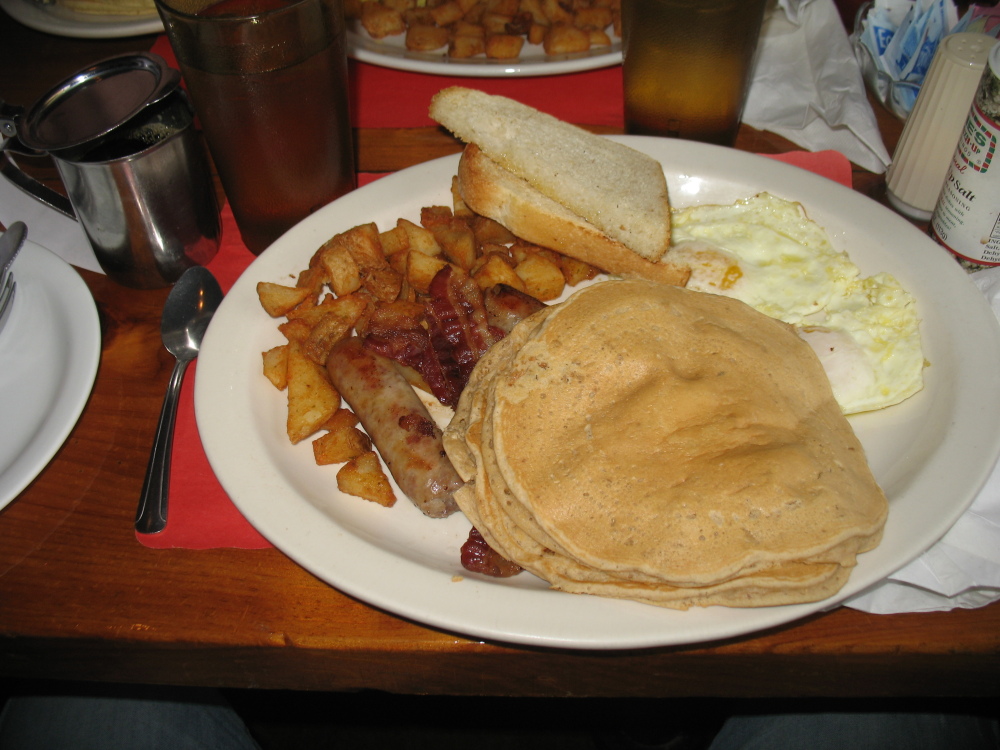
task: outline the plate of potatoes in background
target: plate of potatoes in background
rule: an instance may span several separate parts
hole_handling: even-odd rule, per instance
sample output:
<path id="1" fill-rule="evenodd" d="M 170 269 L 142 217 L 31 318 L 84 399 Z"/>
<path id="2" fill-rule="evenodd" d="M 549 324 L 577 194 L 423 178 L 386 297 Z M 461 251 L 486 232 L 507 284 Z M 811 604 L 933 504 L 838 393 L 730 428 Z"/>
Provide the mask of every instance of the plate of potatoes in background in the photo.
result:
<path id="1" fill-rule="evenodd" d="M 349 0 L 345 3 L 350 53 L 355 59 L 387 67 L 416 72 L 482 77 L 509 77 L 563 74 L 606 67 L 621 63 L 620 0 L 575 0 L 571 3 L 554 0 Z"/>

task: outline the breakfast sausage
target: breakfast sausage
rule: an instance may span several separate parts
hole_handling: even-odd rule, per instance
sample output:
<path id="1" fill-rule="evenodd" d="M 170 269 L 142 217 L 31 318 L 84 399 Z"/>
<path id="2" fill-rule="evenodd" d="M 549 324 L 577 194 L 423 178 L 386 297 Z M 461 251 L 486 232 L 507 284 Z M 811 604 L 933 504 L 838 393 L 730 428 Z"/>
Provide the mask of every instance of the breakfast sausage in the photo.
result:
<path id="1" fill-rule="evenodd" d="M 495 326 L 507 334 L 522 320 L 546 306 L 544 303 L 529 295 L 505 284 L 499 284 L 490 287 L 483 292 L 484 303 L 490 325 Z"/>
<path id="2" fill-rule="evenodd" d="M 425 515 L 436 518 L 448 516 L 458 509 L 453 494 L 463 483 L 444 451 L 441 432 L 413 389 L 389 359 L 366 349 L 360 338 L 351 336 L 342 340 L 332 350 L 327 360 L 327 368 L 334 386 L 354 412 L 374 444 L 400 489 Z"/>

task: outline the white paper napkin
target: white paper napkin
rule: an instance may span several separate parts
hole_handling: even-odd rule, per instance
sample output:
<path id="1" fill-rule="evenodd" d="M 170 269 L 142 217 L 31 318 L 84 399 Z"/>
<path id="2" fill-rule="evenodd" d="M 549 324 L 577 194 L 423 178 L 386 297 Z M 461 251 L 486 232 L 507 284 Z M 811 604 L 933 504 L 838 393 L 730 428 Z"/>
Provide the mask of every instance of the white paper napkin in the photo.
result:
<path id="1" fill-rule="evenodd" d="M 943 538 L 920 557 L 888 578 L 845 602 L 845 606 L 876 614 L 927 611 L 942 611 L 957 608 L 977 608 L 1000 599 L 1000 465 L 998 465 L 969 509 Z M 975 272 L 971 277 L 987 298 L 996 314 L 1000 319 L 1000 267 Z"/>
<path id="2" fill-rule="evenodd" d="M 72 265 L 103 274 L 92 248 L 81 225 L 30 196 L 0 174 L 0 222 L 7 226 L 16 221 L 23 221 L 28 228 L 30 240 L 48 249 Z"/>
<path id="3" fill-rule="evenodd" d="M 763 31 L 753 78 L 743 116 L 744 122 L 758 129 L 771 131 L 810 151 L 838 150 L 859 166 L 878 174 L 883 173 L 891 160 L 882 140 L 875 115 L 868 100 L 860 69 L 833 0 L 776 0 L 782 10 L 772 13 Z"/>

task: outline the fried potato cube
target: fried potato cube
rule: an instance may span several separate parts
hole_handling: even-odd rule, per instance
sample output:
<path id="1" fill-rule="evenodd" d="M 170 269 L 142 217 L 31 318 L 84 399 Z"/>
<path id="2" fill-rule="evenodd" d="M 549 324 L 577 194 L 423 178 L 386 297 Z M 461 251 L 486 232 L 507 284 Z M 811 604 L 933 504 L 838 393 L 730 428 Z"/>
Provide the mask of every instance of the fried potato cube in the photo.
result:
<path id="1" fill-rule="evenodd" d="M 337 410 L 323 426 L 322 429 L 329 431 L 334 431 L 357 426 L 360 420 L 356 414 L 348 408 L 342 407 Z"/>
<path id="2" fill-rule="evenodd" d="M 419 7 L 407 10 L 403 13 L 404 21 L 408 28 L 416 25 L 429 26 L 434 26 L 434 22 L 428 7 Z"/>
<path id="3" fill-rule="evenodd" d="M 317 263 L 304 270 L 300 273 L 296 282 L 296 287 L 305 289 L 315 296 L 320 294 L 323 288 L 329 281 L 325 267 Z"/>
<path id="4" fill-rule="evenodd" d="M 286 338 L 290 342 L 304 342 L 308 337 L 312 330 L 312 326 L 303 319 L 299 318 L 289 320 L 279 325 L 278 329 Z"/>
<path id="5" fill-rule="evenodd" d="M 437 26 L 444 27 L 461 20 L 465 13 L 465 11 L 459 3 L 454 0 L 449 0 L 429 10 L 430 15 Z"/>
<path id="6" fill-rule="evenodd" d="M 487 57 L 491 59 L 512 59 L 517 58 L 520 54 L 526 38 L 518 35 L 497 33 L 492 35 L 487 38 L 485 52 Z"/>
<path id="7" fill-rule="evenodd" d="M 442 249 L 445 257 L 454 264 L 467 271 L 471 269 L 477 257 L 477 248 L 475 236 L 471 228 L 464 222 L 459 220 L 450 222 L 448 226 L 441 226 L 434 229 L 435 238 Z"/>
<path id="8" fill-rule="evenodd" d="M 508 251 L 515 266 L 527 258 L 529 254 L 540 251 L 542 248 L 536 245 L 517 239 L 510 247 Z"/>
<path id="9" fill-rule="evenodd" d="M 390 302 L 398 298 L 403 284 L 403 275 L 387 264 L 385 267 L 373 269 L 366 275 L 363 281 L 363 285 L 379 302 Z"/>
<path id="10" fill-rule="evenodd" d="M 471 218 L 474 214 L 472 210 L 467 205 L 461 195 L 457 176 L 453 176 L 451 183 L 451 190 L 453 205 L 453 213 L 455 217 L 459 217 L 465 219 Z"/>
<path id="11" fill-rule="evenodd" d="M 525 259 L 518 264 L 514 270 L 516 274 L 524 283 L 524 291 L 539 300 L 544 301 L 550 301 L 559 297 L 563 292 L 565 285 L 565 279 L 560 267 L 540 253 L 529 253 Z"/>
<path id="12" fill-rule="evenodd" d="M 317 304 L 311 301 L 307 304 L 303 304 L 292 310 L 287 313 L 288 321 L 297 320 L 301 320 L 311 327 L 318 323 L 321 318 L 328 312 L 336 308 L 337 302 L 337 298 L 332 295 L 327 294 L 321 302 Z"/>
<path id="13" fill-rule="evenodd" d="M 567 284 L 571 286 L 575 286 L 583 281 L 594 278 L 599 274 L 599 270 L 593 266 L 583 261 L 567 256 L 559 254 L 558 263 L 563 273 L 564 278 Z"/>
<path id="14" fill-rule="evenodd" d="M 432 256 L 437 256 L 441 254 L 442 250 L 431 231 L 406 219 L 401 218 L 397 220 L 397 227 L 402 228 L 406 233 L 408 237 L 410 250 L 415 250 L 425 255 Z"/>
<path id="15" fill-rule="evenodd" d="M 480 23 L 472 23 L 466 20 L 462 20 L 455 23 L 452 27 L 452 33 L 454 37 L 463 36 L 477 37 L 481 39 L 485 39 L 485 29 Z"/>
<path id="16" fill-rule="evenodd" d="M 564 23 L 552 25 L 543 43 L 543 48 L 547 54 L 562 54 L 587 51 L 590 45 L 589 34 L 580 28 Z"/>
<path id="17" fill-rule="evenodd" d="M 512 22 L 514 17 L 511 15 L 503 15 L 491 12 L 487 12 L 482 17 L 481 22 L 485 30 L 488 50 L 489 46 L 489 40 L 492 35 L 502 35 L 506 34 L 508 26 Z"/>
<path id="18" fill-rule="evenodd" d="M 527 40 L 530 44 L 537 45 L 542 45 L 550 27 L 546 24 L 538 23 L 532 23 L 529 28 L 527 34 Z"/>
<path id="19" fill-rule="evenodd" d="M 381 244 L 379 231 L 374 223 L 367 223 L 352 228 L 328 241 L 329 246 L 340 245 L 346 248 L 357 264 L 362 273 L 373 268 L 379 268 L 387 265 L 384 251 Z"/>
<path id="20" fill-rule="evenodd" d="M 485 1 L 481 0 L 474 4 L 467 10 L 463 19 L 467 23 L 480 25 L 481 22 L 488 9 Z"/>
<path id="21" fill-rule="evenodd" d="M 419 293 L 428 294 L 430 284 L 437 272 L 448 263 L 438 257 L 429 256 L 420 252 L 410 251 L 407 261 L 407 272 L 406 279 L 410 286 Z"/>
<path id="22" fill-rule="evenodd" d="M 326 356 L 320 353 L 325 341 L 333 340 L 331 345 L 341 336 L 351 328 L 369 304 L 368 300 L 359 294 L 347 294 L 340 297 L 329 296 L 320 304 L 307 309 L 290 311 L 288 323 L 300 322 L 307 326 L 309 332 L 304 338 L 296 335 L 295 339 L 305 344 L 309 342 L 307 349 L 317 363 L 325 363 Z"/>
<path id="23" fill-rule="evenodd" d="M 341 408 L 336 411 L 322 428 L 329 431 L 312 442 L 316 465 L 326 465 L 343 463 L 355 458 L 364 453 L 372 450 L 372 444 L 369 436 L 355 426 L 358 421 L 356 415 L 348 409 Z"/>
<path id="24" fill-rule="evenodd" d="M 481 36 L 461 35 L 454 35 L 450 40 L 448 52 L 449 57 L 457 59 L 468 59 L 485 53 L 486 49 L 485 35 Z"/>
<path id="25" fill-rule="evenodd" d="M 386 7 L 404 13 L 417 7 L 417 0 L 378 0 Z"/>
<path id="26" fill-rule="evenodd" d="M 493 244 L 506 245 L 515 241 L 516 237 L 502 225 L 495 221 L 484 216 L 476 215 L 473 219 L 471 225 L 479 245 Z"/>
<path id="27" fill-rule="evenodd" d="M 338 245 L 326 249 L 321 256 L 321 261 L 327 272 L 329 286 L 337 296 L 348 294 L 358 290 L 361 285 L 361 275 L 359 267 L 347 248 Z"/>
<path id="28" fill-rule="evenodd" d="M 432 25 L 416 23 L 409 26 L 406 33 L 405 42 L 406 48 L 411 51 L 430 52 L 447 46 L 449 42 L 449 33 L 447 29 Z"/>
<path id="29" fill-rule="evenodd" d="M 389 508 L 395 504 L 396 498 L 391 486 L 382 468 L 377 454 L 372 451 L 368 451 L 347 462 L 337 473 L 337 481 L 338 489 L 345 493 L 375 502 Z"/>
<path id="30" fill-rule="evenodd" d="M 549 21 L 543 8 L 541 0 L 520 0 L 519 7 L 519 14 L 526 14 L 530 16 L 533 23 L 538 24 L 548 25 Z"/>
<path id="31" fill-rule="evenodd" d="M 490 12 L 495 14 L 513 17 L 519 12 L 520 4 L 520 0 L 487 0 L 488 7 Z"/>
<path id="32" fill-rule="evenodd" d="M 303 302 L 312 294 L 309 288 L 290 287 L 274 283 L 260 281 L 256 286 L 258 297 L 263 309 L 272 317 L 279 317 L 283 316 Z"/>
<path id="33" fill-rule="evenodd" d="M 544 14 L 550 25 L 560 23 L 565 23 L 567 24 L 572 22 L 572 16 L 570 12 L 563 7 L 562 3 L 558 0 L 540 0 Z"/>
<path id="34" fill-rule="evenodd" d="M 420 225 L 433 232 L 437 227 L 450 225 L 454 219 L 451 208 L 447 206 L 426 206 L 421 209 L 420 216 Z"/>
<path id="35" fill-rule="evenodd" d="M 387 256 L 387 260 L 391 268 L 401 275 L 405 279 L 407 275 L 407 260 L 409 256 L 409 249 L 404 249 Z"/>
<path id="36" fill-rule="evenodd" d="M 309 359 L 320 365 L 324 365 L 334 345 L 348 334 L 352 329 L 355 318 L 347 318 L 334 312 L 329 312 L 320 319 L 312 328 L 308 337 L 301 344 L 302 350 Z"/>
<path id="37" fill-rule="evenodd" d="M 370 36 L 376 39 L 380 39 L 405 33 L 406 27 L 402 14 L 397 10 L 386 7 L 379 2 L 368 0 L 362 4 L 361 15 L 361 23 Z"/>
<path id="38" fill-rule="evenodd" d="M 405 330 L 417 328 L 421 326 L 425 310 L 423 303 L 399 300 L 394 302 L 377 306 L 372 313 L 371 320 L 373 329 L 386 329 Z"/>
<path id="39" fill-rule="evenodd" d="M 385 256 L 388 258 L 392 255 L 409 249 L 409 236 L 403 227 L 397 226 L 380 234 L 380 240 Z"/>
<path id="40" fill-rule="evenodd" d="M 287 355 L 288 349 L 287 344 L 282 344 L 274 347 L 262 353 L 263 367 L 263 372 L 266 378 L 279 390 L 284 390 L 287 386 Z"/>
<path id="41" fill-rule="evenodd" d="M 340 396 L 331 383 L 325 368 L 308 358 L 305 354 L 301 345 L 296 342 L 290 342 L 287 354 L 287 395 L 288 407 L 286 429 L 290 440 L 294 445 L 307 438 L 320 429 L 340 406 L 341 400 Z"/>
<path id="42" fill-rule="evenodd" d="M 612 43 L 610 36 L 603 30 L 590 29 L 588 32 L 591 47 L 595 47 L 610 46 Z"/>
<path id="43" fill-rule="evenodd" d="M 521 291 L 526 291 L 525 283 L 510 265 L 500 254 L 490 253 L 482 264 L 472 274 L 474 279 L 482 290 L 500 284 L 505 284 Z"/>
<path id="44" fill-rule="evenodd" d="M 613 15 L 611 9 L 607 7 L 588 7 L 576 10 L 573 21 L 574 25 L 582 29 L 588 29 L 603 30 L 612 25 Z"/>

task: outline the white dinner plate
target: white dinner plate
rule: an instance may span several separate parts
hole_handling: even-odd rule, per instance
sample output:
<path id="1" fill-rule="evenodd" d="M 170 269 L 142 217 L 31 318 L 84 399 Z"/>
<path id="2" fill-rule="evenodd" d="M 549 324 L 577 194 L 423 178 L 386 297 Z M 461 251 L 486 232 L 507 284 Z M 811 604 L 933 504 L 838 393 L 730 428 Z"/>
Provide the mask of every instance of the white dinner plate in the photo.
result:
<path id="1" fill-rule="evenodd" d="M 587 52 L 557 55 L 547 55 L 541 45 L 525 44 L 520 56 L 513 60 L 492 60 L 482 56 L 465 59 L 450 59 L 443 51 L 439 53 L 413 52 L 406 49 L 403 35 L 377 40 L 371 37 L 355 23 L 354 29 L 348 31 L 348 48 L 350 56 L 364 62 L 405 71 L 452 76 L 479 77 L 520 77 L 554 75 L 579 72 L 612 66 L 622 62 L 621 41 L 615 41 L 611 47 L 593 48 Z"/>
<path id="2" fill-rule="evenodd" d="M 77 421 L 91 391 L 96 375 L 101 349 L 99 318 L 91 292 L 76 271 L 56 255 L 28 240 L 14 262 L 13 271 L 17 286 L 14 302 L 6 326 L 0 334 L 0 509 L 6 506 L 41 472 L 64 442 Z"/>
<path id="3" fill-rule="evenodd" d="M 16 20 L 25 25 L 36 30 L 61 36 L 79 38 L 114 38 L 148 34 L 162 33 L 164 29 L 159 15 L 155 13 L 141 16 L 127 15 L 110 15 L 81 13 L 51 4 L 26 0 L 0 0 L 0 7 Z"/>
<path id="4" fill-rule="evenodd" d="M 692 142 L 628 136 L 618 139 L 657 158 L 664 166 L 674 204 L 728 203 L 764 190 L 801 203 L 867 276 L 884 270 L 893 273 L 918 301 L 927 367 L 924 390 L 901 405 L 851 418 L 876 476 L 890 500 L 890 512 L 881 546 L 861 556 L 848 584 L 833 598 L 818 603 L 750 609 L 714 607 L 677 611 L 625 601 L 555 592 L 529 573 L 498 580 L 469 574 L 460 566 L 459 551 L 470 527 L 462 513 L 440 521 L 424 517 L 403 497 L 391 510 L 337 491 L 335 467 L 316 467 L 308 441 L 291 447 L 285 435 L 286 400 L 261 374 L 261 353 L 285 340 L 261 308 L 254 288 L 259 280 L 288 283 L 327 238 L 362 222 L 374 221 L 384 231 L 402 217 L 417 221 L 421 206 L 451 204 L 450 184 L 459 156 L 442 158 L 387 176 L 332 203 L 292 229 L 255 260 L 226 297 L 208 330 L 196 372 L 196 415 L 208 457 L 225 490 L 250 522 L 277 547 L 325 582 L 372 605 L 431 626 L 472 637 L 520 644 L 588 649 L 622 649 L 702 642 L 741 635 L 790 622 L 831 606 L 877 582 L 920 555 L 949 529 L 973 500 L 1000 453 L 1000 327 L 984 298 L 950 256 L 905 220 L 865 196 L 810 172 L 759 156 Z"/>

